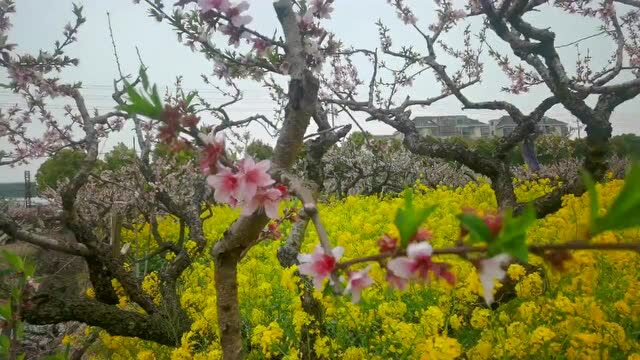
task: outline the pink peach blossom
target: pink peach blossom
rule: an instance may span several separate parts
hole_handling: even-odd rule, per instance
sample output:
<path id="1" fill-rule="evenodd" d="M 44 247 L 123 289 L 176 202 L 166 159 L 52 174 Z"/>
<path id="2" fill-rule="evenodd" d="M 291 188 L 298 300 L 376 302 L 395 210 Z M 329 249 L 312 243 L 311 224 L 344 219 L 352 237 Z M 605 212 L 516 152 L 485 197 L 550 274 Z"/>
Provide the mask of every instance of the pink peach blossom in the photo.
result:
<path id="1" fill-rule="evenodd" d="M 349 272 L 348 277 L 348 283 L 345 289 L 344 294 L 351 293 L 352 297 L 352 302 L 355 303 L 359 302 L 361 293 L 363 289 L 373 284 L 373 280 L 371 278 L 368 273 L 372 266 L 367 266 L 364 270 L 358 271 Z"/>
<path id="2" fill-rule="evenodd" d="M 263 39 L 259 38 L 254 38 L 253 40 L 252 38 L 253 44 L 253 49 L 256 50 L 256 55 L 259 56 L 263 56 L 270 48 L 271 43 Z"/>
<path id="3" fill-rule="evenodd" d="M 248 15 L 242 15 L 242 12 L 248 10 L 250 6 L 247 1 L 241 1 L 240 3 L 234 6 L 230 6 L 225 12 L 230 19 L 232 25 L 236 27 L 240 27 L 247 24 L 251 22 L 253 18 Z"/>
<path id="4" fill-rule="evenodd" d="M 317 245 L 312 254 L 299 254 L 298 257 L 300 264 L 298 268 L 301 274 L 312 277 L 314 285 L 317 290 L 321 290 L 324 279 L 328 277 L 334 269 L 337 262 L 342 256 L 344 252 L 343 248 L 338 246 L 332 249 L 331 254 L 326 254 L 321 246 Z"/>
<path id="5" fill-rule="evenodd" d="M 386 273 L 386 280 L 391 288 L 395 288 L 400 290 L 404 290 L 408 284 L 408 280 L 404 278 L 400 277 L 396 275 L 389 269 Z"/>
<path id="6" fill-rule="evenodd" d="M 397 239 L 396 239 L 392 237 L 387 234 L 384 234 L 377 242 L 379 249 L 380 253 L 393 253 L 396 251 L 397 247 Z"/>
<path id="7" fill-rule="evenodd" d="M 326 0 L 312 0 L 310 6 L 310 8 L 311 12 L 315 14 L 320 18 L 330 19 L 331 17 L 330 13 L 334 10 L 330 3 L 326 2 Z"/>
<path id="8" fill-rule="evenodd" d="M 230 168 L 223 167 L 214 175 L 207 176 L 207 182 L 214 190 L 214 197 L 216 201 L 233 205 L 237 204 L 237 195 L 240 188 L 240 182 L 236 174 L 233 173 Z"/>
<path id="9" fill-rule="evenodd" d="M 395 258 L 389 261 L 388 267 L 396 276 L 407 279 L 415 277 L 416 275 L 421 278 L 426 279 L 428 272 L 431 268 L 431 257 L 433 250 L 430 244 L 426 242 L 421 242 L 417 243 L 411 243 L 407 248 L 407 255 L 409 256 Z"/>
<path id="10" fill-rule="evenodd" d="M 229 37 L 228 42 L 229 45 L 232 45 L 237 48 L 240 44 L 240 39 L 249 39 L 249 33 L 237 27 L 230 25 L 225 25 L 218 27 L 221 32 Z"/>
<path id="11" fill-rule="evenodd" d="M 267 189 L 258 189 L 255 195 L 250 199 L 245 202 L 243 209 L 243 215 L 250 215 L 260 208 L 263 208 L 267 216 L 272 219 L 278 218 L 278 214 L 279 204 L 284 195 L 278 188 L 269 188 Z"/>
<path id="12" fill-rule="evenodd" d="M 302 17 L 301 16 L 297 14 L 296 17 L 298 22 L 301 29 L 306 30 L 312 27 L 314 21 L 313 18 L 313 12 L 309 10 L 308 9 Z"/>
<path id="13" fill-rule="evenodd" d="M 211 10 L 221 11 L 225 11 L 229 8 L 230 4 L 228 0 L 198 0 L 198 4 L 200 7 L 202 13 L 207 12 Z"/>
<path id="14" fill-rule="evenodd" d="M 221 133 L 215 134 L 211 133 L 207 135 L 202 134 L 198 135 L 204 144 L 204 147 L 201 152 L 199 164 L 203 174 L 208 175 L 216 169 L 219 157 L 224 153 L 225 145 L 225 141 L 224 137 Z"/>
<path id="15" fill-rule="evenodd" d="M 451 284 L 455 282 L 455 275 L 449 271 L 449 263 L 434 262 L 431 257 L 433 250 L 429 243 L 423 242 L 409 244 L 406 257 L 398 257 L 390 260 L 387 266 L 388 270 L 387 275 L 387 279 L 392 286 L 396 286 L 400 288 L 402 285 L 395 277 L 407 280 L 415 278 L 424 281 L 429 280 L 429 273 L 438 278 L 441 278 Z"/>
<path id="16" fill-rule="evenodd" d="M 270 167 L 270 160 L 264 160 L 256 163 L 252 157 L 248 156 L 240 162 L 239 167 L 238 179 L 239 181 L 239 200 L 250 201 L 256 194 L 259 187 L 266 187 L 271 185 L 275 182 L 267 172 Z"/>

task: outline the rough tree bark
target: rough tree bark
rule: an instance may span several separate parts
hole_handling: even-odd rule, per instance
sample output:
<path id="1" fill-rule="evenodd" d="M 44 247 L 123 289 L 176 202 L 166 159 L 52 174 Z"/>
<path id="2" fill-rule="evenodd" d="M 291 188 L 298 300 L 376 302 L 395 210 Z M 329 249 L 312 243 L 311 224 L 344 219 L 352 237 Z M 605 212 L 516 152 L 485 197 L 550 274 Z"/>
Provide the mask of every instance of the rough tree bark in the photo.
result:
<path id="1" fill-rule="evenodd" d="M 522 147 L 522 155 L 524 160 L 530 171 L 534 172 L 538 172 L 540 169 L 540 165 L 537 157 L 535 145 L 535 135 L 529 135 L 523 140 Z"/>
<path id="2" fill-rule="evenodd" d="M 158 314 L 151 316 L 132 311 L 121 310 L 113 306 L 92 300 L 78 298 L 74 299 L 62 297 L 58 294 L 39 294 L 29 300 L 31 308 L 24 315 L 25 320 L 32 324 L 41 325 L 71 321 L 79 321 L 105 329 L 113 335 L 136 337 L 170 346 L 178 346 L 183 332 L 189 331 L 189 326 L 185 327 L 169 322 L 172 320 Z"/>

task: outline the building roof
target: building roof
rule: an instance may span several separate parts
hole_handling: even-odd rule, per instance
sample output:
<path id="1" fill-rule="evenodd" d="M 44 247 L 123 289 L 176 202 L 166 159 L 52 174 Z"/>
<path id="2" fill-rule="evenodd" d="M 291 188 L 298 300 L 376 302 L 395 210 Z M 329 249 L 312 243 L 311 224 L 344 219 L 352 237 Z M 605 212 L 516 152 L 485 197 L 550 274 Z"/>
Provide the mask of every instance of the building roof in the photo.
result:
<path id="1" fill-rule="evenodd" d="M 438 124 L 433 121 L 433 117 L 427 116 L 418 116 L 413 119 L 414 124 L 415 122 L 416 127 L 438 127 Z"/>
<path id="2" fill-rule="evenodd" d="M 464 115 L 447 115 L 443 116 L 416 116 L 413 120 L 417 127 L 437 127 L 442 126 L 444 121 L 456 120 L 456 125 L 465 126 L 488 126 L 488 124 L 482 122 L 475 119 L 470 118 Z M 462 124 L 457 123 L 460 120 L 462 120 Z"/>
<path id="3" fill-rule="evenodd" d="M 551 125 L 562 125 L 567 126 L 568 124 L 564 122 L 560 121 L 556 119 L 550 118 L 545 116 L 544 118 L 543 116 L 541 123 Z"/>
<path id="4" fill-rule="evenodd" d="M 379 135 L 373 134 L 370 136 L 374 139 L 381 140 L 395 139 L 398 133 L 397 131 L 392 134 L 385 134 Z"/>
<path id="5" fill-rule="evenodd" d="M 497 119 L 491 120 L 491 124 L 492 122 L 496 128 L 501 128 L 507 126 L 515 126 L 516 124 L 510 116 L 506 115 Z M 567 126 L 567 123 L 551 118 L 545 116 L 541 120 L 540 124 L 550 125 Z"/>

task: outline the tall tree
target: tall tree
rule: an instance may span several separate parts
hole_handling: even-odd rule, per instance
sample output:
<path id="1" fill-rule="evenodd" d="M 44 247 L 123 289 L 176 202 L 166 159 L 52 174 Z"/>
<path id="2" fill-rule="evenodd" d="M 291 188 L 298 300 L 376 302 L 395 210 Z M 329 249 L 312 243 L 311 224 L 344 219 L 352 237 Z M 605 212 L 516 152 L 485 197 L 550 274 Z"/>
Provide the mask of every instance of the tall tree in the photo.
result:
<path id="1" fill-rule="evenodd" d="M 55 189 L 61 180 L 68 180 L 74 177 L 80 169 L 84 156 L 83 152 L 71 149 L 63 149 L 45 161 L 38 169 L 36 176 L 36 183 L 41 191 L 49 187 Z"/>

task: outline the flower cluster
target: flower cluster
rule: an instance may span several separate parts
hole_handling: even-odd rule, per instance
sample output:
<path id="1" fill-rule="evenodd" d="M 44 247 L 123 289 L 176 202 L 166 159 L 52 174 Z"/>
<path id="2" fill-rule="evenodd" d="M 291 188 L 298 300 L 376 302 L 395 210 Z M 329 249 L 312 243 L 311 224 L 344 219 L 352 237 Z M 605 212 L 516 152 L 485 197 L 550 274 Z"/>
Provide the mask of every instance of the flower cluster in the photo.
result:
<path id="1" fill-rule="evenodd" d="M 214 134 L 213 132 L 206 135 L 200 133 L 199 137 L 203 144 L 200 154 L 199 164 L 200 168 L 204 175 L 214 174 L 218 168 L 219 161 L 225 150 L 225 139 L 223 133 L 218 133 Z"/>
<path id="2" fill-rule="evenodd" d="M 415 25 L 417 21 L 416 17 L 410 8 L 410 7 L 405 5 L 403 0 L 388 0 L 386 1 L 396 9 L 396 13 L 399 19 L 401 19 L 404 24 L 409 25 Z"/>
<path id="3" fill-rule="evenodd" d="M 207 177 L 207 182 L 214 190 L 214 197 L 217 202 L 229 204 L 234 207 L 243 207 L 242 215 L 251 215 L 258 209 L 263 208 L 267 216 L 273 219 L 278 217 L 279 204 L 282 199 L 287 196 L 287 188 L 283 185 L 272 186 L 275 182 L 268 173 L 270 166 L 270 160 L 264 160 L 257 163 L 249 155 L 238 163 L 237 171 L 227 167 L 219 166 L 216 173 Z"/>
<path id="4" fill-rule="evenodd" d="M 422 223 L 432 211 L 434 207 L 418 210 L 413 207 L 412 192 L 405 192 L 405 207 L 398 210 L 395 223 L 400 234 L 401 240 L 389 234 L 383 235 L 377 242 L 380 252 L 379 257 L 364 257 L 348 263 L 336 264 L 343 253 L 343 249 L 339 247 L 331 251 L 327 245 L 317 246 L 312 254 L 302 254 L 297 258 L 301 263 L 300 273 L 312 277 L 316 289 L 320 289 L 324 279 L 330 276 L 336 277 L 335 272 L 341 268 L 347 268 L 360 262 L 376 261 L 386 266 L 386 280 L 392 288 L 404 290 L 411 279 L 426 282 L 434 279 L 443 279 L 451 285 L 455 285 L 455 276 L 450 270 L 451 264 L 444 262 L 436 262 L 432 260 L 433 248 L 428 240 L 432 238 L 432 233 L 424 228 L 416 227 L 416 223 Z M 486 251 L 490 254 L 498 249 L 500 253 L 491 257 L 478 257 L 470 259 L 479 271 L 479 279 L 482 285 L 484 298 L 489 307 L 494 301 L 494 288 L 496 280 L 502 281 L 506 274 L 505 268 L 513 259 L 509 252 L 518 253 L 514 245 L 495 247 L 503 241 L 502 236 L 508 239 L 508 244 L 515 244 L 517 239 L 525 242 L 523 229 L 503 234 L 503 216 L 491 213 L 479 217 L 470 213 L 474 211 L 465 207 L 462 218 L 459 244 L 464 244 L 465 237 L 470 234 L 469 221 L 480 222 L 486 234 L 484 239 L 477 239 L 480 233 L 478 225 L 473 226 L 473 241 L 483 241 L 492 246 Z M 368 274 L 370 267 L 360 271 L 350 271 L 345 293 L 351 293 L 354 302 L 360 301 L 360 291 L 374 283 Z M 562 267 L 562 263 L 570 258 L 568 255 L 550 262 L 557 263 Z M 525 228 L 525 223 L 518 222 L 517 228 Z"/>
<path id="5" fill-rule="evenodd" d="M 230 23 L 235 27 L 240 27 L 248 24 L 254 19 L 250 16 L 242 13 L 247 10 L 251 7 L 247 1 L 242 1 L 237 4 L 232 4 L 227 0 L 198 0 L 201 12 L 205 13 L 214 10 L 220 13 L 222 13 L 229 18 Z"/>
<path id="6" fill-rule="evenodd" d="M 301 274 L 312 277 L 314 285 L 317 290 L 321 290 L 323 281 L 325 279 L 334 271 L 336 263 L 342 257 L 344 250 L 343 248 L 338 246 L 331 250 L 331 253 L 326 253 L 322 247 L 318 244 L 315 248 L 312 254 L 298 254 L 298 261 L 300 262 L 299 269 Z"/>
<path id="7" fill-rule="evenodd" d="M 455 282 L 455 276 L 448 270 L 449 265 L 445 263 L 441 263 L 432 261 L 433 247 L 427 242 L 409 244 L 406 257 L 397 257 L 389 261 L 388 266 L 387 279 L 392 287 L 396 287 L 402 289 L 406 288 L 406 282 L 410 279 L 416 278 L 425 281 L 429 280 L 430 274 L 443 279 L 453 285 Z"/>
<path id="8" fill-rule="evenodd" d="M 175 106 L 165 105 L 162 114 L 162 125 L 159 129 L 158 136 L 159 141 L 169 146 L 172 151 L 176 152 L 190 148 L 190 144 L 179 136 L 181 127 L 185 127 L 188 128 L 197 126 L 201 118 L 187 112 L 182 103 Z"/>
<path id="9" fill-rule="evenodd" d="M 271 48 L 272 43 L 266 37 L 255 37 L 242 28 L 247 25 L 253 20 L 252 16 L 243 13 L 248 10 L 250 6 L 247 1 L 242 1 L 237 4 L 233 4 L 227 0 L 197 0 L 201 13 L 205 16 L 213 15 L 215 17 L 224 16 L 228 23 L 219 27 L 220 32 L 228 37 L 228 44 L 239 48 L 241 38 L 244 39 L 252 45 L 258 57 L 264 56 Z M 209 35 L 206 30 L 200 41 L 206 43 L 208 40 Z"/>
<path id="10" fill-rule="evenodd" d="M 311 13 L 320 18 L 329 19 L 331 18 L 331 13 L 333 10 L 331 4 L 334 0 L 311 0 L 309 5 L 309 9 Z"/>

